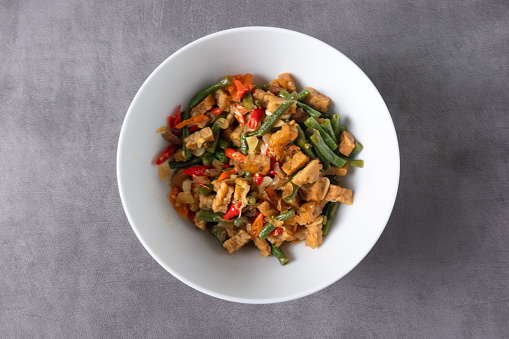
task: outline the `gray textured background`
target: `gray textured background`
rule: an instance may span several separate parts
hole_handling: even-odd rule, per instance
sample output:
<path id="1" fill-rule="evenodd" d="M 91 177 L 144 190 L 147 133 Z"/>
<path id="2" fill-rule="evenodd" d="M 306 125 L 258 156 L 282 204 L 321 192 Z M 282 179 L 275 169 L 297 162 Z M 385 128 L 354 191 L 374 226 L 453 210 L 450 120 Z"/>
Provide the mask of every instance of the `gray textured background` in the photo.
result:
<path id="1" fill-rule="evenodd" d="M 0 0 L 0 337 L 264 337 L 369 337 L 500 338 L 509 336 L 509 210 L 508 205 L 509 135 L 509 2 L 505 1 L 301 1 L 212 1 L 208 4 L 192 1 L 28 1 Z M 115 172 L 116 145 L 123 117 L 139 86 L 160 62 L 187 43 L 218 30 L 247 25 L 262 25 L 284 27 L 312 35 L 339 49 L 360 66 L 378 87 L 392 114 L 401 147 L 401 185 L 392 217 L 376 246 L 357 268 L 340 281 L 318 293 L 293 302 L 261 306 L 230 303 L 197 292 L 166 273 L 141 246 L 127 222 L 118 196 Z"/>

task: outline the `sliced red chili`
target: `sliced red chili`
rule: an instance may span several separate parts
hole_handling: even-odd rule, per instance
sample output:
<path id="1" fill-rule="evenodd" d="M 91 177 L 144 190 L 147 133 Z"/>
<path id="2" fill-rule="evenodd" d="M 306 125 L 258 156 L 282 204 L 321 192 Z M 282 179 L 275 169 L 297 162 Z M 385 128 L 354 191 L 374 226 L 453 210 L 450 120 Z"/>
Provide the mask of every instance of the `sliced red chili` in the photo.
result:
<path id="1" fill-rule="evenodd" d="M 253 130 L 255 130 L 258 126 L 263 116 L 263 109 L 259 107 L 258 107 L 251 113 L 251 117 L 248 123 L 248 127 Z"/>
<path id="2" fill-rule="evenodd" d="M 230 158 L 237 161 L 242 162 L 244 162 L 246 157 L 246 156 L 241 153 L 230 148 L 227 148 L 225 151 L 225 155 Z"/>
<path id="3" fill-rule="evenodd" d="M 168 126 L 171 128 L 175 128 L 176 124 L 175 123 L 175 117 L 171 116 L 169 116 L 168 119 Z"/>
<path id="4" fill-rule="evenodd" d="M 193 126 L 189 128 L 189 132 L 193 132 L 199 129 L 199 127 L 195 125 L 196 126 Z"/>
<path id="5" fill-rule="evenodd" d="M 224 214 L 223 219 L 228 220 L 235 216 L 239 215 L 242 204 L 243 203 L 239 202 L 237 203 L 232 203 L 229 209 L 225 215 Z"/>
<path id="6" fill-rule="evenodd" d="M 278 227 L 274 229 L 269 235 L 270 236 L 276 236 L 282 233 L 283 231 L 284 230 L 280 227 Z"/>
<path id="7" fill-rule="evenodd" d="M 262 184 L 263 180 L 264 177 L 258 173 L 255 173 L 254 176 L 254 181 L 255 185 L 259 185 L 258 186 Z"/>
<path id="8" fill-rule="evenodd" d="M 175 153 L 176 149 L 176 145 L 171 145 L 164 150 L 163 151 L 156 160 L 156 164 L 159 165 L 165 162 Z"/>
<path id="9" fill-rule="evenodd" d="M 175 116 L 175 123 L 174 123 L 176 127 L 181 121 L 181 112 L 180 114 L 181 105 L 179 105 L 176 111 Z"/>
<path id="10" fill-rule="evenodd" d="M 191 176 L 207 176 L 206 170 L 208 170 L 214 168 L 214 166 L 213 165 L 209 165 L 205 166 L 201 165 L 200 166 L 196 166 L 188 168 L 189 169 L 184 170 L 184 174 L 185 173 Z"/>

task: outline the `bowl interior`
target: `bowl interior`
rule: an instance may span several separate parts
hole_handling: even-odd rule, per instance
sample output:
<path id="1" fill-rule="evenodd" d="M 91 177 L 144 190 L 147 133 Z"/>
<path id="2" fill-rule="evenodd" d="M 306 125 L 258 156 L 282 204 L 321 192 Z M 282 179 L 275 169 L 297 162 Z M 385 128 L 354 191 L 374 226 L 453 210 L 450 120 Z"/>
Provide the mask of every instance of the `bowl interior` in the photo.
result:
<path id="1" fill-rule="evenodd" d="M 287 30 L 263 27 L 248 27 L 216 33 L 193 42 L 172 55 L 155 70 L 139 90 L 128 111 L 121 132 L 117 157 L 118 184 L 123 205 L 132 228 L 149 253 L 167 270 L 180 280 L 202 292 L 227 300 L 250 303 L 268 303 L 294 299 L 317 291 L 340 279 L 361 261 L 378 239 L 388 220 L 395 200 L 399 178 L 399 154 L 396 134 L 387 108 L 375 87 L 363 72 L 345 56 L 325 43 L 305 35 Z M 282 268 L 274 257 L 263 258 L 255 247 L 248 246 L 230 256 L 218 245 L 210 235 L 194 227 L 189 221 L 178 216 L 168 201 L 169 182 L 160 182 L 154 162 L 157 154 L 168 145 L 155 130 L 166 124 L 166 118 L 180 104 L 185 107 L 196 92 L 225 75 L 253 73 L 256 84 L 262 85 L 284 72 L 291 73 L 299 88 L 310 86 L 331 97 L 333 102 L 330 111 L 340 113 L 343 123 L 365 147 L 359 157 L 365 160 L 364 169 L 352 169 L 342 182 L 344 186 L 354 190 L 354 204 L 350 206 L 342 204 L 329 234 L 319 249 L 313 250 L 301 244 L 283 246 L 291 262 Z"/>

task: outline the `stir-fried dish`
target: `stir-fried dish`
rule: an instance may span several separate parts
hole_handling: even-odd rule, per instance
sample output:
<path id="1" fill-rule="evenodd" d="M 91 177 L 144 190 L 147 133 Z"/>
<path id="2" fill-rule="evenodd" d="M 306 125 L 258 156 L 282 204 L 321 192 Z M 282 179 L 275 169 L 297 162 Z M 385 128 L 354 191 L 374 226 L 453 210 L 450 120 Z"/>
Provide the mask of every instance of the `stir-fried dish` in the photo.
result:
<path id="1" fill-rule="evenodd" d="M 363 161 L 354 159 L 363 147 L 341 123 L 339 114 L 327 112 L 331 99 L 309 86 L 298 92 L 290 74 L 282 73 L 278 78 L 259 88 L 253 84 L 253 74 L 228 76 L 197 93 L 190 102 L 188 111 L 177 108 L 175 115 L 168 118 L 168 125 L 157 130 L 170 144 L 156 160 L 161 181 L 170 178 L 172 189 L 169 200 L 179 215 L 188 218 L 199 229 L 211 233 L 230 255 L 252 241 L 264 257 L 273 254 L 283 266 L 288 260 L 281 247 L 283 243 L 304 241 L 305 245 L 314 249 L 322 243 L 323 237 L 328 233 L 340 203 L 351 205 L 353 201 L 352 190 L 341 186 L 338 178 L 347 174 L 349 166 L 363 167 Z"/>

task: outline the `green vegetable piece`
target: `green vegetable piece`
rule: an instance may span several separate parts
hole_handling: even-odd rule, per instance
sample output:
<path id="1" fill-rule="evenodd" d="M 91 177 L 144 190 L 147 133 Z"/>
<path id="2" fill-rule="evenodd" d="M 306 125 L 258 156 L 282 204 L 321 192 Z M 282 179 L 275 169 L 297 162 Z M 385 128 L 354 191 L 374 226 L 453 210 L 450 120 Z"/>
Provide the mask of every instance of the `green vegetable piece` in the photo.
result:
<path id="1" fill-rule="evenodd" d="M 322 123 L 322 126 L 326 132 L 330 135 L 336 144 L 337 146 L 338 142 L 338 139 L 337 139 L 334 131 L 333 130 L 332 125 L 330 119 L 324 119 Z"/>
<path id="2" fill-rule="evenodd" d="M 228 159 L 224 151 L 220 150 L 216 150 L 216 152 L 214 154 L 216 159 L 217 159 L 222 163 L 224 164 L 227 163 Z"/>
<path id="3" fill-rule="evenodd" d="M 301 108 L 311 116 L 315 118 L 319 118 L 320 117 L 322 113 L 303 103 L 299 101 L 296 104 L 298 105 L 296 106 Z M 277 95 L 283 98 L 288 99 L 290 95 L 286 90 L 283 90 Z M 299 93 L 298 99 L 300 100 L 300 95 Z"/>
<path id="4" fill-rule="evenodd" d="M 283 221 L 285 221 L 289 219 L 295 215 L 295 211 L 294 210 L 290 210 L 288 211 L 283 213 L 273 218 L 276 220 Z"/>
<path id="5" fill-rule="evenodd" d="M 226 230 L 222 227 L 215 225 L 210 230 L 210 232 L 215 238 L 222 247 L 223 244 L 227 238 L 227 234 Z"/>
<path id="6" fill-rule="evenodd" d="M 245 94 L 242 99 L 243 105 L 246 109 L 252 109 L 254 106 L 253 98 L 251 92 L 249 92 Z"/>
<path id="7" fill-rule="evenodd" d="M 208 144 L 207 151 L 207 152 L 214 153 L 216 149 L 220 139 L 220 135 L 221 129 L 219 125 L 219 119 L 224 118 L 226 118 L 227 114 L 226 112 L 223 113 L 215 118 L 214 122 L 212 125 L 211 129 L 213 134 L 214 140 Z"/>
<path id="8" fill-rule="evenodd" d="M 200 210 L 198 213 L 198 219 L 208 222 L 218 222 L 222 221 L 222 217 L 224 216 L 224 213 L 214 212 L 210 210 Z"/>
<path id="9" fill-rule="evenodd" d="M 192 99 L 189 105 L 190 108 L 196 107 L 202 100 L 214 91 L 221 88 L 232 84 L 233 82 L 232 78 L 230 76 L 226 76 L 226 77 L 222 79 L 218 82 L 203 89 L 196 94 Z"/>
<path id="10" fill-rule="evenodd" d="M 261 89 L 264 91 L 268 91 L 269 87 L 269 84 L 265 84 L 261 86 Z"/>
<path id="11" fill-rule="evenodd" d="M 199 157 L 196 157 L 190 160 L 182 162 L 173 161 L 169 163 L 171 169 L 185 168 L 190 167 L 193 165 L 196 165 L 202 162 L 203 155 Z"/>
<path id="12" fill-rule="evenodd" d="M 199 187 L 199 191 L 201 195 L 205 197 L 209 195 L 209 194 L 213 192 L 213 185 L 210 184 L 206 184 L 207 187 L 201 186 Z"/>
<path id="13" fill-rule="evenodd" d="M 315 145 L 318 150 L 323 156 L 323 157 L 333 165 L 339 168 L 340 168 L 345 165 L 347 161 L 343 159 L 338 156 L 332 151 L 330 149 L 325 143 L 321 136 L 321 134 L 317 131 L 316 130 L 310 138 L 311 142 Z"/>
<path id="14" fill-rule="evenodd" d="M 295 124 L 298 130 L 298 136 L 296 140 L 297 144 L 302 150 L 304 154 L 311 158 L 316 158 L 317 156 L 311 147 L 311 146 L 312 145 L 307 142 L 306 137 L 302 129 L 299 124 Z"/>
<path id="15" fill-rule="evenodd" d="M 249 136 L 262 136 L 268 132 L 269 132 L 272 127 L 275 123 L 286 111 L 286 110 L 297 102 L 295 99 L 298 95 L 296 92 L 295 95 L 291 96 L 277 107 L 274 111 L 261 126 L 258 130 L 249 133 Z"/>
<path id="16" fill-rule="evenodd" d="M 336 136 L 336 140 L 340 140 L 339 139 L 341 133 L 340 122 L 340 115 L 338 114 L 334 114 L 331 121 L 333 131 Z"/>
<path id="17" fill-rule="evenodd" d="M 299 186 L 298 186 L 292 182 L 291 183 L 293 187 L 293 190 L 291 195 L 283 198 L 284 201 L 288 203 L 293 203 L 297 194 L 298 190 L 299 190 Z"/>
<path id="18" fill-rule="evenodd" d="M 332 184 L 337 186 L 341 186 L 341 184 L 336 178 L 336 176 L 326 176 L 329 180 L 331 185 Z"/>
<path id="19" fill-rule="evenodd" d="M 230 142 L 226 140 L 222 139 L 219 139 L 218 145 L 217 146 L 219 149 L 224 151 L 225 150 L 230 147 Z"/>
<path id="20" fill-rule="evenodd" d="M 349 158 L 353 158 L 357 155 L 362 151 L 364 147 L 363 146 L 360 142 L 355 142 L 355 147 L 352 151 L 349 156 Z"/>
<path id="21" fill-rule="evenodd" d="M 244 172 L 243 177 L 249 177 L 253 176 L 253 173 L 249 172 L 245 171 L 247 172 Z"/>
<path id="22" fill-rule="evenodd" d="M 247 203 L 248 205 L 252 205 L 256 204 L 256 198 L 253 196 L 248 196 L 247 199 Z"/>
<path id="23" fill-rule="evenodd" d="M 248 147 L 246 139 L 246 134 L 245 132 L 241 132 L 240 135 L 240 151 L 243 155 L 247 155 L 248 153 Z"/>
<path id="24" fill-rule="evenodd" d="M 272 249 L 272 253 L 278 260 L 281 265 L 282 266 L 283 266 L 288 263 L 289 260 L 283 251 L 280 247 L 277 247 L 273 244 L 271 244 Z"/>
<path id="25" fill-rule="evenodd" d="M 240 217 L 236 219 L 233 222 L 234 226 L 239 227 L 240 227 L 246 223 L 247 222 L 247 218 L 245 217 Z"/>
<path id="26" fill-rule="evenodd" d="M 215 158 L 215 157 L 214 153 L 207 153 L 203 155 L 202 160 L 202 164 L 206 166 L 211 164 Z"/>
<path id="27" fill-rule="evenodd" d="M 182 150 L 184 153 L 184 159 L 187 160 L 191 158 L 192 157 L 192 153 L 190 149 L 188 149 L 185 145 L 185 143 L 183 143 Z M 183 140 L 188 137 L 189 137 L 189 127 L 185 125 L 182 129 L 182 140 Z M 181 121 L 184 121 L 190 119 L 189 112 L 186 110 L 181 113 Z"/>
<path id="28" fill-rule="evenodd" d="M 299 94 L 299 101 L 301 101 L 307 97 L 310 93 L 311 92 L 307 89 L 302 90 Z"/>
<path id="29" fill-rule="evenodd" d="M 364 161 L 362 160 L 353 159 L 341 157 L 339 157 L 343 160 L 350 166 L 355 167 L 363 168 L 364 164 Z"/>
<path id="30" fill-rule="evenodd" d="M 311 117 L 306 120 L 305 121 L 304 123 L 307 127 L 316 129 L 320 134 L 326 144 L 330 149 L 332 151 L 336 150 L 338 146 L 337 144 L 332 138 L 322 127 L 315 118 Z"/>
<path id="31" fill-rule="evenodd" d="M 262 228 L 263 229 L 259 232 L 258 237 L 262 239 L 266 239 L 269 234 L 275 229 L 275 226 L 270 223 L 268 223 Z"/>
<path id="32" fill-rule="evenodd" d="M 326 221 L 323 227 L 322 228 L 322 233 L 325 237 L 327 235 L 329 231 L 335 215 L 336 215 L 340 202 L 329 202 L 328 205 L 326 217 Z"/>

